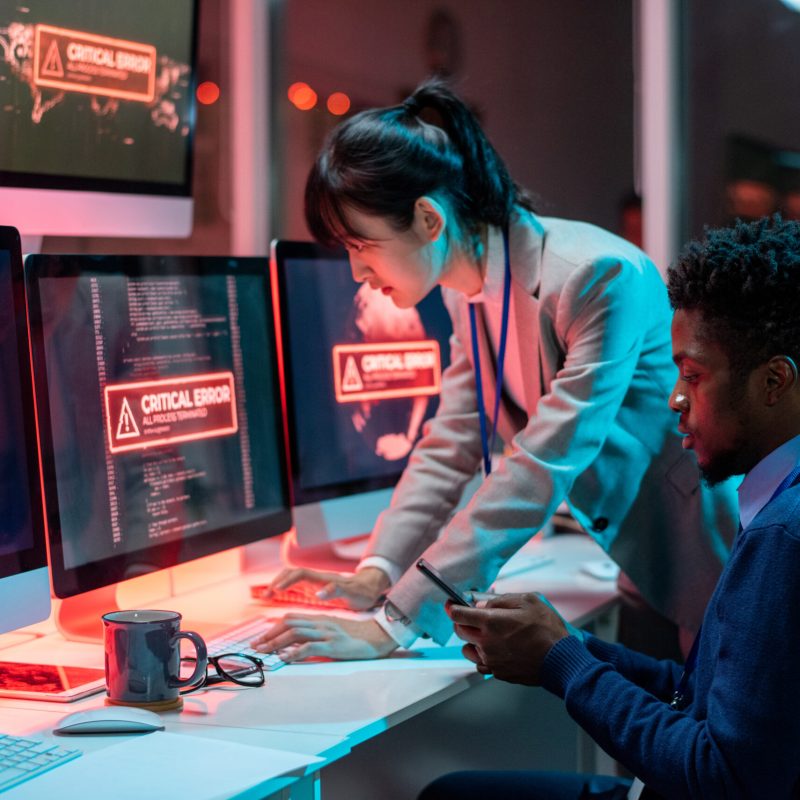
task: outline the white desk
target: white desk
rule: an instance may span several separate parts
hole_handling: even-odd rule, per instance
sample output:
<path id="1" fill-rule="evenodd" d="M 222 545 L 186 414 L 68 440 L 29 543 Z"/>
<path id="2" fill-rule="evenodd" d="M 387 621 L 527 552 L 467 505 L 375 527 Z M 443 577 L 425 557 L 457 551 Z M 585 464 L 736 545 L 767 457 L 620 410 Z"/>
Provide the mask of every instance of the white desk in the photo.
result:
<path id="1" fill-rule="evenodd" d="M 400 724 L 438 708 L 451 708 L 447 701 L 477 686 L 465 695 L 483 696 L 490 683 L 505 691 L 499 681 L 486 682 L 461 655 L 458 642 L 442 648 L 421 640 L 413 649 L 379 661 L 321 663 L 289 665 L 269 675 L 265 688 L 232 691 L 214 690 L 187 696 L 183 711 L 163 714 L 168 732 L 296 752 L 321 757 L 324 761 L 288 778 L 277 779 L 260 791 L 281 797 L 312 798 L 319 789 L 319 774 L 326 776 L 334 766 L 339 777 L 355 774 L 354 787 L 362 773 L 352 748 L 379 747 L 386 733 Z M 554 554 L 555 562 L 528 574 L 497 581 L 502 591 L 538 590 L 544 593 L 568 620 L 581 624 L 602 617 L 615 603 L 615 584 L 578 573 L 581 562 L 602 557 L 600 550 L 587 536 L 559 536 L 530 543 L 520 553 L 521 560 L 529 552 Z M 190 617 L 195 613 L 219 621 L 248 617 L 261 608 L 251 603 L 247 587 L 269 576 L 255 572 L 237 581 L 220 584 L 170 600 L 170 606 Z M 102 694 L 70 705 L 6 699 L 0 701 L 0 730 L 16 734 L 46 733 L 61 714 L 102 705 Z M 0 657 L 44 662 L 57 660 L 68 663 L 103 666 L 100 646 L 60 641 L 55 648 L 56 634 L 1 651 Z M 58 743 L 81 748 L 88 753 L 119 741 L 119 737 L 63 737 Z M 400 752 L 373 756 L 399 775 L 406 760 Z M 500 721 L 518 708 L 492 709 Z M 439 739 L 428 742 L 432 750 L 443 751 L 448 743 Z M 181 798 L 178 770 L 170 797 Z M 344 797 L 358 798 L 351 787 L 338 792 Z M 526 690 L 526 697 L 541 697 L 541 690 Z M 529 718 L 518 720 L 525 729 L 535 724 Z M 5 796 L 12 800 L 18 790 L 12 789 Z M 335 796 L 328 791 L 326 777 L 324 797 Z M 462 767 L 476 764 L 471 756 Z M 391 797 L 391 792 L 381 790 L 381 797 Z M 457 734 L 450 744 L 461 745 Z M 474 726 L 481 723 L 480 710 Z"/>

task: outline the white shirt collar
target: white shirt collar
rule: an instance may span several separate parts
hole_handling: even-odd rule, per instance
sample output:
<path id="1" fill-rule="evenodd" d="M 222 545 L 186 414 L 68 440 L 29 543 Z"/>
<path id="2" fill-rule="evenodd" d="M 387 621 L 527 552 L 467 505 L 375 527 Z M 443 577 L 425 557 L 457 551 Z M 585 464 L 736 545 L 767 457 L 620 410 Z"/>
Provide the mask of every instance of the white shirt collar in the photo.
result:
<path id="1" fill-rule="evenodd" d="M 789 440 L 771 452 L 747 473 L 738 490 L 739 498 L 740 520 L 743 528 L 747 528 L 756 516 L 767 504 L 780 484 L 800 461 L 800 435 Z"/>

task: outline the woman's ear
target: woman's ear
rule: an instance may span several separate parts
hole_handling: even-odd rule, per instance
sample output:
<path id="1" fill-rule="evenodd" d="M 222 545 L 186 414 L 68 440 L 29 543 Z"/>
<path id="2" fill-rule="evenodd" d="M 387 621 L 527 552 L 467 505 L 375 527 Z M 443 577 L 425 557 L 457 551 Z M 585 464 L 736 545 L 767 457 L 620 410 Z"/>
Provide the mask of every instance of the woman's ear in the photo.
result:
<path id="1" fill-rule="evenodd" d="M 431 196 L 422 196 L 416 200 L 414 207 L 414 217 L 413 226 L 421 236 L 430 242 L 438 240 L 447 226 L 447 214 L 443 205 Z"/>

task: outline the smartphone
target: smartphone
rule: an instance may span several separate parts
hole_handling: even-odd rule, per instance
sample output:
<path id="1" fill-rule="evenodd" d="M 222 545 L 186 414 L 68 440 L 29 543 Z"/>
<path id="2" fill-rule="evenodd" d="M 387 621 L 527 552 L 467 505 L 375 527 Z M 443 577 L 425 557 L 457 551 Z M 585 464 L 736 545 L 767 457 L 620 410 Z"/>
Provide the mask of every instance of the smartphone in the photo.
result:
<path id="1" fill-rule="evenodd" d="M 424 559 L 419 559 L 416 565 L 417 569 L 437 585 L 441 590 L 445 592 L 454 603 L 465 606 L 474 606 L 474 602 L 470 601 L 461 593 L 445 580 L 438 570 L 431 565 Z"/>
<path id="2" fill-rule="evenodd" d="M 0 697 L 5 697 L 62 702 L 71 702 L 105 690 L 105 669 L 2 661 L 0 665 Z"/>

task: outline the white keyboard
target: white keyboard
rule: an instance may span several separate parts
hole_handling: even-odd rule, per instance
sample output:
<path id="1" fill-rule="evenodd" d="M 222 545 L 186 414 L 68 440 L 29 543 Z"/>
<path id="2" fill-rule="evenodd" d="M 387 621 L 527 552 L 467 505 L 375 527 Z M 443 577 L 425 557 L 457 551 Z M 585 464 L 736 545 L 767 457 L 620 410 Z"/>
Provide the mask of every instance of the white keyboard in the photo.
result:
<path id="1" fill-rule="evenodd" d="M 259 658 L 263 663 L 265 671 L 275 671 L 287 663 L 280 657 L 279 653 L 264 653 L 257 651 L 250 647 L 250 642 L 259 634 L 263 632 L 279 620 L 260 617 L 245 622 L 240 625 L 228 630 L 212 639 L 208 643 L 208 653 L 212 656 L 228 653 L 242 653 Z"/>
<path id="2" fill-rule="evenodd" d="M 65 749 L 52 744 L 20 737 L 0 734 L 0 792 L 8 789 L 76 758 L 81 755 L 81 751 L 76 749 Z"/>

